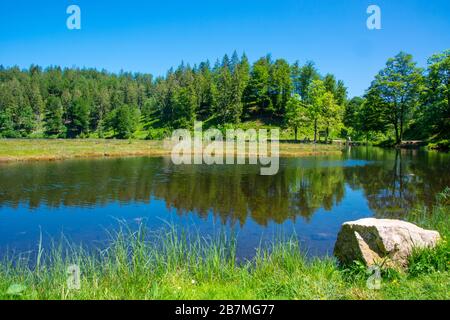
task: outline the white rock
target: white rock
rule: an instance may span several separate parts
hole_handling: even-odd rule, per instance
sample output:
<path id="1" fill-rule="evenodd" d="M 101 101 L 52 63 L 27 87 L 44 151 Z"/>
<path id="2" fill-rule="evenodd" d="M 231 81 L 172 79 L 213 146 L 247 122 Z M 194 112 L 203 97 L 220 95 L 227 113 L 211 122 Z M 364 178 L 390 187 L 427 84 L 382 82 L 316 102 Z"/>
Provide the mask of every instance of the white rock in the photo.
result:
<path id="1" fill-rule="evenodd" d="M 384 263 L 391 266 L 405 267 L 414 248 L 434 247 L 440 238 L 439 232 L 435 231 L 423 229 L 411 223 L 399 220 L 367 218 L 363 219 L 344 223 L 338 235 L 334 250 L 335 255 L 342 264 L 349 264 L 356 260 L 362 261 L 369 266 Z"/>

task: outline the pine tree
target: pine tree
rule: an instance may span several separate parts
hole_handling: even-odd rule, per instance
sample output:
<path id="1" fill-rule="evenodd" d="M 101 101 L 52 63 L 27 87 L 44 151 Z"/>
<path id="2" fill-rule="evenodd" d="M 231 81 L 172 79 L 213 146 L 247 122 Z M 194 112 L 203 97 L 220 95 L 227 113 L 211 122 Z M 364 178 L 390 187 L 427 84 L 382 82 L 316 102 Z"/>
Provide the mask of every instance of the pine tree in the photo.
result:
<path id="1" fill-rule="evenodd" d="M 336 103 L 341 106 L 345 106 L 347 102 L 347 89 L 345 86 L 343 81 L 342 80 L 338 80 L 337 85 L 334 96 L 335 96 Z"/>
<path id="2" fill-rule="evenodd" d="M 67 131 L 67 136 L 70 138 L 75 138 L 81 135 L 88 133 L 89 129 L 90 116 L 89 109 L 89 102 L 83 98 L 79 98 L 73 102 L 69 107 L 67 112 L 68 114 L 66 123 Z"/>
<path id="3" fill-rule="evenodd" d="M 195 86 L 196 94 L 198 99 L 197 114 L 199 120 L 205 120 L 213 116 L 216 109 L 217 90 L 210 67 L 208 60 L 207 62 L 200 64 L 199 69 L 196 73 L 195 80 Z"/>
<path id="4" fill-rule="evenodd" d="M 317 70 L 314 65 L 314 62 L 310 61 L 309 61 L 301 68 L 298 80 L 297 79 L 298 83 L 299 93 L 303 100 L 307 101 L 309 92 L 308 91 L 312 82 L 312 81 L 320 79 L 319 72 L 318 74 Z"/>
<path id="5" fill-rule="evenodd" d="M 116 138 L 123 139 L 130 138 L 136 129 L 139 119 L 139 110 L 135 107 L 130 106 L 126 105 L 122 105 L 113 111 L 109 116 L 107 120 L 107 127 L 113 130 Z"/>
<path id="6" fill-rule="evenodd" d="M 290 67 L 287 61 L 283 59 L 278 59 L 271 67 L 270 73 L 269 94 L 270 94 L 273 108 L 272 113 L 276 116 L 282 118 L 285 114 L 287 102 L 291 96 L 292 86 L 290 70 Z"/>
<path id="7" fill-rule="evenodd" d="M 217 106 L 216 113 L 218 117 L 220 123 L 224 124 L 225 123 L 233 122 L 235 113 L 235 110 L 233 104 L 233 80 L 232 75 L 230 69 L 230 63 L 229 59 L 227 55 L 225 55 L 222 61 L 220 68 L 216 73 L 217 93 Z"/>
<path id="8" fill-rule="evenodd" d="M 45 114 L 45 131 L 47 135 L 52 136 L 57 136 L 61 135 L 64 131 L 63 118 L 63 109 L 62 104 L 60 98 L 53 96 L 49 96 L 47 100 Z"/>
<path id="9" fill-rule="evenodd" d="M 0 83 L 0 137 L 17 137 L 17 132 L 15 132 L 14 115 L 14 98 L 9 88 L 7 83 Z"/>
<path id="10" fill-rule="evenodd" d="M 45 106 L 40 90 L 39 85 L 36 81 L 33 81 L 30 86 L 28 97 L 29 97 L 30 104 L 37 120 L 40 121 L 40 115 L 43 114 Z"/>
<path id="11" fill-rule="evenodd" d="M 293 94 L 297 94 L 301 96 L 301 80 L 300 82 L 301 76 L 301 67 L 299 61 L 297 60 L 291 67 L 291 75 L 292 87 Z"/>
<path id="12" fill-rule="evenodd" d="M 243 112 L 243 97 L 244 91 L 247 86 L 249 78 L 249 72 L 250 66 L 247 58 L 244 53 L 240 62 L 235 52 L 232 60 L 234 65 L 232 69 L 231 95 L 230 100 L 230 114 L 229 118 L 231 123 L 240 123 Z"/>
<path id="13" fill-rule="evenodd" d="M 244 98 L 246 113 L 253 116 L 256 115 L 263 115 L 267 111 L 273 110 L 272 103 L 269 93 L 270 67 L 271 64 L 270 57 L 265 57 L 258 60 L 253 64 L 247 88 L 245 89 Z"/>

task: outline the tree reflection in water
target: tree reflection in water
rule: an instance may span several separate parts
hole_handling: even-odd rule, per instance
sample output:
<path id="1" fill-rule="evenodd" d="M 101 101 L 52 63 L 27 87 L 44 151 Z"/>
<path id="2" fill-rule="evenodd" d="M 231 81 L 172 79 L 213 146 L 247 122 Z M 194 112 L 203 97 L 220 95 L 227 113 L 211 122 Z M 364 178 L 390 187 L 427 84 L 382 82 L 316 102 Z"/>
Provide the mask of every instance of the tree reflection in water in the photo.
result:
<path id="1" fill-rule="evenodd" d="M 51 207 L 69 206 L 86 207 L 102 206 L 112 202 L 128 203 L 133 202 L 150 203 L 152 198 L 163 199 L 168 208 L 173 208 L 181 215 L 193 212 L 205 218 L 211 213 L 223 222 L 244 224 L 249 217 L 264 227 L 271 221 L 278 223 L 299 218 L 310 219 L 318 209 L 330 210 L 342 201 L 347 187 L 357 190 L 362 190 L 374 215 L 378 217 L 401 217 L 418 205 L 431 205 L 435 194 L 450 184 L 449 172 L 450 166 L 449 155 L 407 150 L 396 151 L 373 148 L 355 148 L 340 155 L 282 159 L 279 173 L 274 176 L 260 176 L 258 166 L 238 165 L 208 166 L 204 165 L 174 166 L 168 158 L 131 158 L 100 160 L 75 160 L 47 163 L 4 164 L 0 166 L 0 208 L 5 206 L 16 207 L 22 203 L 32 209 L 45 205 Z"/>

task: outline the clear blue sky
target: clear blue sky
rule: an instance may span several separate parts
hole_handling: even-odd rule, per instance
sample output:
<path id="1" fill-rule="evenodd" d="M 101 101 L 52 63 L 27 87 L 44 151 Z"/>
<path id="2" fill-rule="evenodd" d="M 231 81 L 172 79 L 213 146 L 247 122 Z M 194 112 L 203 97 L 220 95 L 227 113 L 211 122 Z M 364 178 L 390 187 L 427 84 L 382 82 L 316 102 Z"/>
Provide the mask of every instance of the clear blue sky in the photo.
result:
<path id="1" fill-rule="evenodd" d="M 116 72 L 122 70 L 144 72 L 162 76 L 170 66 L 177 66 L 182 60 L 192 65 L 208 58 L 213 62 L 225 53 L 231 54 L 235 49 L 240 53 L 245 51 L 251 62 L 270 52 L 273 58 L 286 58 L 288 62 L 314 60 L 321 73 L 331 72 L 345 81 L 351 95 L 361 95 L 369 85 L 377 71 L 383 67 L 387 59 L 402 50 L 413 54 L 420 66 L 425 66 L 427 57 L 436 52 L 450 48 L 450 0 L 329 0 L 187 0 L 141 1 L 65 0 L 45 1 L 1 0 L 0 5 L 0 65 L 27 67 L 32 64 L 90 67 Z M 382 12 L 382 30 L 369 31 L 366 27 L 366 8 L 371 4 L 380 5 Z M 68 30 L 66 26 L 66 8 L 71 4 L 79 5 L 82 12 L 82 30 Z"/>

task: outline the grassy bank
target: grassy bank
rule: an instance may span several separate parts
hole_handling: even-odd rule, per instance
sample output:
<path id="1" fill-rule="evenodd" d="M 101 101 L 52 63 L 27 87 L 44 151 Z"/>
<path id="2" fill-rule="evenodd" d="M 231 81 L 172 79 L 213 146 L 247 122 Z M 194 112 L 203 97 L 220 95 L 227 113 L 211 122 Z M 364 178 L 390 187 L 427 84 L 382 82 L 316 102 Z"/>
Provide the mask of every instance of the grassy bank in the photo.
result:
<path id="1" fill-rule="evenodd" d="M 170 155 L 171 149 L 165 147 L 163 141 L 127 140 L 87 139 L 0 139 L 0 162 L 25 161 L 40 161 L 60 160 L 74 158 L 105 157 L 138 156 L 157 156 Z M 338 145 L 324 145 L 302 144 L 280 143 L 280 156 L 301 156 L 334 153 L 339 153 L 342 148 Z"/>
<path id="2" fill-rule="evenodd" d="M 78 139 L 3 139 L 0 142 L 0 161 L 4 162 L 11 161 L 28 161 L 51 160 L 60 160 L 74 158 L 101 157 L 152 155 L 163 155 L 167 153 L 161 141 L 125 140 Z"/>
<path id="3" fill-rule="evenodd" d="M 450 299 L 449 245 L 447 241 L 449 234 L 450 194 L 448 190 L 441 197 L 433 212 L 418 210 L 411 219 L 423 227 L 439 229 L 444 239 L 436 249 L 416 252 L 411 259 L 409 269 L 403 273 L 391 270 L 383 270 L 381 290 L 368 289 L 366 283 L 368 275 L 364 267 L 358 264 L 348 268 L 339 267 L 333 258 L 306 259 L 296 241 L 276 241 L 271 248 L 261 249 L 251 261 L 237 261 L 235 255 L 236 244 L 232 237 L 219 236 L 213 239 L 205 239 L 198 236 L 190 237 L 174 229 L 162 230 L 152 236 L 153 242 L 148 242 L 144 227 L 134 231 L 119 232 L 113 236 L 109 248 L 91 254 L 80 248 L 63 249 L 57 246 L 52 252 L 38 251 L 33 264 L 18 258 L 6 258 L 0 265 L 0 299 L 7 299 Z M 73 264 L 79 265 L 81 272 L 81 289 L 69 290 L 67 284 L 67 268 Z"/>

